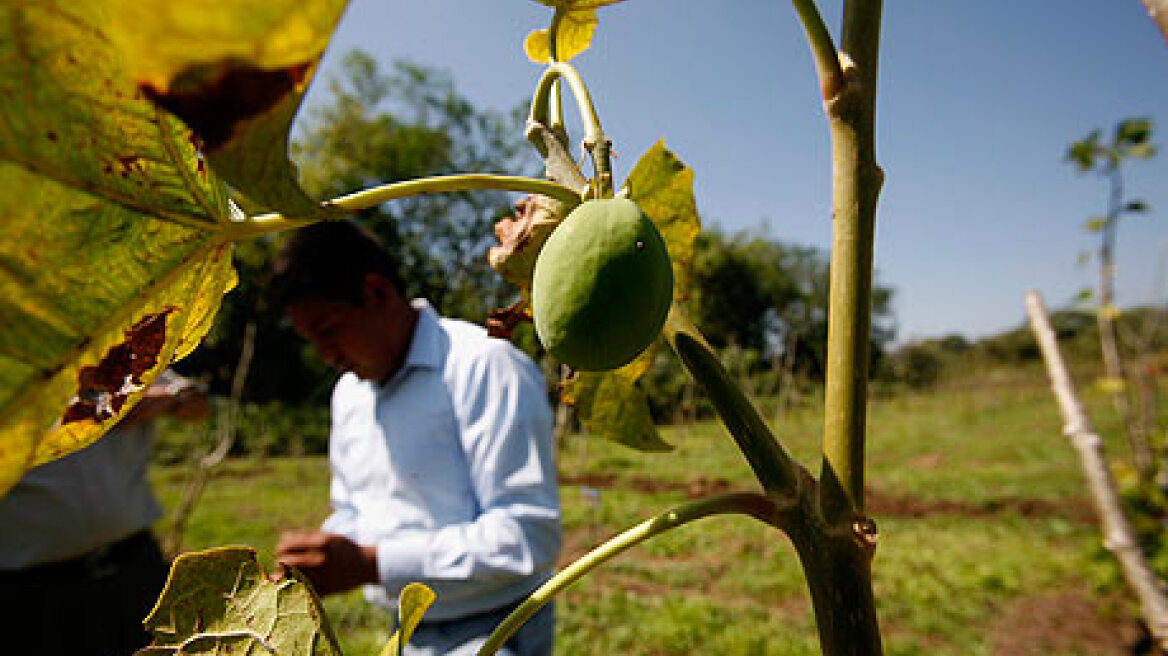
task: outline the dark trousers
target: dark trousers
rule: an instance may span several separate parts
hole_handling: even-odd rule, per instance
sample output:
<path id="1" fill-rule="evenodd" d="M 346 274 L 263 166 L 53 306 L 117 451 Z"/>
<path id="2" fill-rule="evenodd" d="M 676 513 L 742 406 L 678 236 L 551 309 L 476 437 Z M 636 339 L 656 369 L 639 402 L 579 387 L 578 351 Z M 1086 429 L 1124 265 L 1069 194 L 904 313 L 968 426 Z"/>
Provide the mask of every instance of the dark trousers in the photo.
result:
<path id="1" fill-rule="evenodd" d="M 151 610 L 164 585 L 169 568 L 156 541 L 148 531 L 143 531 L 78 558 L 35 566 L 25 570 L 0 572 L 0 635 L 5 636 L 4 653 L 50 656 L 126 656 L 148 644 L 149 637 L 142 623 Z"/>

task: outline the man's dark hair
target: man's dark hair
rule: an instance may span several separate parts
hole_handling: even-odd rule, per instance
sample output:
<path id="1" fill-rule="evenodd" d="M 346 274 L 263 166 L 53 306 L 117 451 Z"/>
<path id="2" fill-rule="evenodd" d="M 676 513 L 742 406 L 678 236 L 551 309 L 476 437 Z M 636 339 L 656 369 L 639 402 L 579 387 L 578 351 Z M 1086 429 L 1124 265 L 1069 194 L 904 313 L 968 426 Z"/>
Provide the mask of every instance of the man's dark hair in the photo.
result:
<path id="1" fill-rule="evenodd" d="M 362 291 L 365 278 L 369 273 L 378 274 L 389 280 L 399 294 L 405 295 L 405 289 L 395 259 L 369 231 L 348 220 L 327 220 L 296 230 L 282 246 L 274 259 L 269 286 L 272 301 L 282 307 L 312 298 L 358 305 L 362 302 Z"/>

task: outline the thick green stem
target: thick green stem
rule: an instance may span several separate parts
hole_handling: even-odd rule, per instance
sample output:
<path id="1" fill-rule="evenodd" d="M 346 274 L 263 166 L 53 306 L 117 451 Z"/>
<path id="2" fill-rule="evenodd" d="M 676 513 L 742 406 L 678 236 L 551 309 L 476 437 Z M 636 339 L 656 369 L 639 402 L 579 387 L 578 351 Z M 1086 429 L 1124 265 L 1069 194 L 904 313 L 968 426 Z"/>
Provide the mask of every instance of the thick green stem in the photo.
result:
<path id="1" fill-rule="evenodd" d="M 697 330 L 676 305 L 671 308 L 664 330 L 666 337 L 693 378 L 705 389 L 718 413 L 764 489 L 780 498 L 795 500 L 802 491 L 800 468 L 774 436 L 757 410 L 726 370 Z"/>
<path id="2" fill-rule="evenodd" d="M 486 174 L 462 174 L 456 175 L 429 177 L 384 185 L 349 194 L 329 201 L 329 205 L 347 211 L 354 211 L 371 207 L 390 201 L 423 194 L 456 192 L 476 190 L 505 190 L 545 195 L 565 203 L 569 209 L 580 203 L 581 199 L 577 193 L 562 185 L 544 180 L 524 177 Z M 272 232 L 302 227 L 318 220 L 296 219 L 273 213 L 248 218 L 219 233 L 228 240 L 236 240 Z"/>
<path id="3" fill-rule="evenodd" d="M 841 43 L 845 83 L 836 96 L 824 102 L 830 125 L 833 163 L 833 240 L 832 244 L 823 462 L 820 492 L 821 509 L 829 523 L 844 522 L 864 510 L 864 463 L 874 232 L 876 204 L 883 177 L 875 159 L 874 138 L 875 91 L 881 2 L 877 0 L 856 0 L 845 2 Z"/>
<path id="4" fill-rule="evenodd" d="M 755 493 L 730 493 L 708 497 L 684 504 L 643 522 L 609 540 L 576 561 L 550 579 L 534 592 L 495 629 L 476 656 L 489 656 L 497 652 L 515 631 L 558 593 L 572 584 L 594 569 L 632 547 L 660 534 L 670 531 L 695 520 L 719 514 L 744 514 L 772 524 L 776 521 L 777 508 L 766 496 Z"/>

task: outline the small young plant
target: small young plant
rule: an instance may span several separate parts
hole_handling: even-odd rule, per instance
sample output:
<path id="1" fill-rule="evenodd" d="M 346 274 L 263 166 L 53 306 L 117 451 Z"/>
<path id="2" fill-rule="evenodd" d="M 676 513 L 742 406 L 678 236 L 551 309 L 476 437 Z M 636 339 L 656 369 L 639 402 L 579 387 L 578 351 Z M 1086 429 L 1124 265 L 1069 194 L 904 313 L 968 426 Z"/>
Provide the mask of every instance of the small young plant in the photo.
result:
<path id="1" fill-rule="evenodd" d="M 1119 311 L 1115 298 L 1115 252 L 1119 223 L 1124 216 L 1146 213 L 1149 209 L 1145 201 L 1128 199 L 1125 195 L 1122 167 L 1125 162 L 1150 159 L 1157 152 L 1150 139 L 1154 128 L 1150 120 L 1133 118 L 1118 123 L 1109 142 L 1101 142 L 1102 134 L 1098 129 L 1070 146 L 1066 158 L 1082 173 L 1094 173 L 1107 181 L 1109 191 L 1106 213 L 1089 219 L 1084 226 L 1087 231 L 1098 234 L 1100 238 L 1098 253 L 1099 271 L 1097 318 L 1105 376 L 1101 383 L 1111 394 L 1118 416 L 1127 436 L 1134 466 L 1141 480 L 1147 482 L 1153 477 L 1156 464 L 1148 435 L 1150 427 L 1143 424 L 1141 413 L 1133 413 L 1123 356 L 1116 328 Z"/>

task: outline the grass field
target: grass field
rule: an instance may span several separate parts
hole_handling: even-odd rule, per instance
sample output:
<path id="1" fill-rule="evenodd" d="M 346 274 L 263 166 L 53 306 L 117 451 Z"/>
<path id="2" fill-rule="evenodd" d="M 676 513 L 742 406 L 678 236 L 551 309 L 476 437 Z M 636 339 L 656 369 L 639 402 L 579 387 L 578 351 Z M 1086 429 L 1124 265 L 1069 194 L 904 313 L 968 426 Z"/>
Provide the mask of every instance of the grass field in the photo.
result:
<path id="1" fill-rule="evenodd" d="M 880 541 L 873 572 L 886 654 L 1025 655 L 1055 656 L 1121 654 L 1135 635 L 1132 601 L 1121 587 L 1101 583 L 1114 578 L 1111 562 L 1100 550 L 1098 533 L 1073 452 L 1060 435 L 1060 420 L 1045 380 L 1037 372 L 987 375 L 928 393 L 873 400 L 870 415 L 868 507 L 880 526 Z M 767 655 L 818 654 L 816 633 L 799 565 L 783 535 L 742 517 L 704 519 L 631 551 L 567 591 L 558 603 L 557 655 L 620 653 L 625 656 L 686 654 Z M 755 488 L 748 469 L 719 424 L 709 422 L 663 430 L 676 449 L 670 454 L 643 454 L 575 435 L 560 453 L 561 495 L 566 533 L 565 562 L 643 518 L 690 498 L 715 491 Z M 322 458 L 235 460 L 220 468 L 187 527 L 185 549 L 231 544 L 253 545 L 267 564 L 280 530 L 316 525 L 327 513 L 327 470 Z M 353 594 L 327 600 L 327 608 L 348 655 L 375 654 L 386 637 L 386 617 Z M 776 426 L 781 439 L 806 466 L 817 472 L 818 410 L 810 406 L 787 413 Z M 178 467 L 156 469 L 155 484 L 166 506 L 176 503 L 188 472 Z M 1101 431 L 1114 434 L 1106 404 L 1088 395 Z M 1108 446 L 1111 454 L 1122 455 L 1119 443 Z"/>

